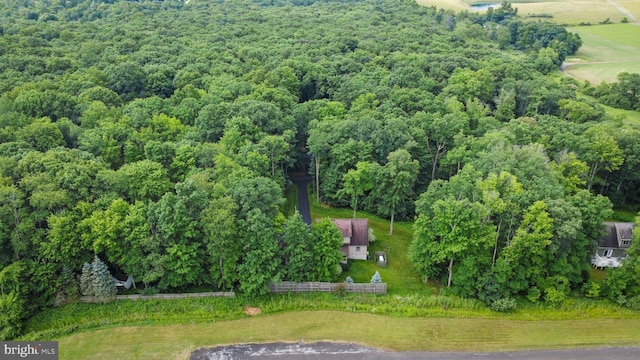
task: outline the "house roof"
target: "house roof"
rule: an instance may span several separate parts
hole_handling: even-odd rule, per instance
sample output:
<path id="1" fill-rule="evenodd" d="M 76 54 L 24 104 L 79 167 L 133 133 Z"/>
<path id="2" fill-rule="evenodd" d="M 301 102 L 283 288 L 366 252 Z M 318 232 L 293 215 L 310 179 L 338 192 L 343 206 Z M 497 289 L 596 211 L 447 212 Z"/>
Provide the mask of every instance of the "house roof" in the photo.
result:
<path id="1" fill-rule="evenodd" d="M 353 219 L 352 222 L 353 231 L 353 235 L 351 239 L 351 245 L 365 246 L 369 246 L 368 235 L 368 219 Z"/>
<path id="2" fill-rule="evenodd" d="M 629 241 L 632 237 L 633 223 L 615 223 L 615 226 L 617 231 L 620 235 L 621 239 L 629 239 Z"/>
<path id="3" fill-rule="evenodd" d="M 628 238 L 631 238 L 631 234 L 634 224 L 632 223 L 623 223 L 605 222 L 606 227 L 606 231 L 605 236 L 601 239 L 599 243 L 599 247 L 610 248 L 620 248 L 618 241 L 617 234 L 617 228 L 621 235 L 628 234 Z"/>
<path id="4" fill-rule="evenodd" d="M 334 219 L 333 221 L 339 229 L 344 237 L 352 237 L 352 223 L 351 219 Z"/>
<path id="5" fill-rule="evenodd" d="M 349 245 L 354 246 L 365 246 L 369 245 L 368 236 L 368 219 L 364 218 L 359 218 L 355 219 L 333 219 L 333 221 L 340 230 L 344 237 L 349 237 L 350 241 Z"/>

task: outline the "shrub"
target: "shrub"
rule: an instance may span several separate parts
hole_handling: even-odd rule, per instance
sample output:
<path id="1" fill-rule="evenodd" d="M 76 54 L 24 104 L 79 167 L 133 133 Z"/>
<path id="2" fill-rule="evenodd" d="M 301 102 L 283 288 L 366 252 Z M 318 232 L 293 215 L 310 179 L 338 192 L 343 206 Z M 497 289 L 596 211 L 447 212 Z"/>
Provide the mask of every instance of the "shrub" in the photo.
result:
<path id="1" fill-rule="evenodd" d="M 596 299 L 600 297 L 600 290 L 601 286 L 599 282 L 595 281 L 588 281 L 582 288 L 583 293 L 585 297 L 589 298 Z"/>
<path id="2" fill-rule="evenodd" d="M 478 299 L 489 305 L 502 297 L 500 290 L 500 286 L 492 275 L 484 275 L 480 280 L 478 286 L 477 295 Z"/>
<path id="3" fill-rule="evenodd" d="M 540 290 L 536 287 L 535 286 L 530 288 L 527 294 L 527 299 L 533 303 L 536 303 L 539 299 L 541 295 L 541 294 Z"/>
<path id="4" fill-rule="evenodd" d="M 155 295 L 159 293 L 159 291 L 157 288 L 153 287 L 150 287 L 140 290 L 140 294 L 144 296 L 148 296 Z"/>
<path id="5" fill-rule="evenodd" d="M 372 243 L 376 241 L 377 239 L 374 233 L 374 229 L 370 227 L 368 229 L 368 239 L 369 243 Z"/>
<path id="6" fill-rule="evenodd" d="M 624 306 L 629 309 L 632 310 L 636 311 L 640 310 L 640 295 L 636 296 L 635 296 L 628 299 L 627 300 Z"/>
<path id="7" fill-rule="evenodd" d="M 562 291 L 552 287 L 545 289 L 545 300 L 554 306 L 558 306 L 563 304 L 566 300 L 566 296 L 565 292 Z"/>
<path id="8" fill-rule="evenodd" d="M 382 279 L 381 276 L 378 271 L 376 271 L 371 280 L 371 283 L 382 283 Z"/>
<path id="9" fill-rule="evenodd" d="M 493 311 L 500 312 L 509 312 L 514 310 L 517 306 L 516 300 L 512 298 L 502 298 L 493 302 L 490 306 Z"/>
<path id="10" fill-rule="evenodd" d="M 625 295 L 619 295 L 615 300 L 616 304 L 620 305 L 618 306 L 626 307 L 628 301 Z"/>

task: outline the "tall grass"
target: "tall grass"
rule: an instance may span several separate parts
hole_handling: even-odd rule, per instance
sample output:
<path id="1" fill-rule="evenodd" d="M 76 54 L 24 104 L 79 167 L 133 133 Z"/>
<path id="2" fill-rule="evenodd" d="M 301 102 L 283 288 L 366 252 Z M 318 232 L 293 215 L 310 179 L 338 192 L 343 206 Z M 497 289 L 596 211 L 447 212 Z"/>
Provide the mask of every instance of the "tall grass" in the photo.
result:
<path id="1" fill-rule="evenodd" d="M 542 303 L 533 304 L 523 300 L 514 312 L 507 314 L 497 313 L 490 310 L 482 303 L 476 300 L 459 298 L 454 296 L 439 296 L 415 294 L 402 296 L 395 295 L 356 294 L 334 293 L 305 293 L 301 294 L 272 294 L 259 299 L 231 298 L 195 298 L 175 300 L 118 301 L 106 304 L 95 304 L 79 303 L 45 310 L 28 321 L 26 333 L 22 339 L 37 340 L 54 339 L 74 333 L 97 329 L 117 327 L 146 325 L 153 326 L 176 324 L 198 324 L 233 320 L 248 317 L 243 312 L 243 306 L 248 305 L 260 307 L 263 314 L 273 314 L 302 311 L 328 310 L 352 313 L 363 313 L 385 315 L 393 317 L 471 318 L 526 320 L 556 320 L 640 318 L 640 313 L 625 309 L 605 301 L 581 299 L 567 301 L 564 305 L 558 308 L 551 308 Z"/>

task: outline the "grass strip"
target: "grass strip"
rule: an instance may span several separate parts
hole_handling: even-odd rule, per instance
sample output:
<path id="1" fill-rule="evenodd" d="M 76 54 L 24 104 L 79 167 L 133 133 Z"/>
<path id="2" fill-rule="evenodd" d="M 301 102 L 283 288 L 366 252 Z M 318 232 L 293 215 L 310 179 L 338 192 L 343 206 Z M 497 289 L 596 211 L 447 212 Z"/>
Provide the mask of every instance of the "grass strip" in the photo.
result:
<path id="1" fill-rule="evenodd" d="M 221 322 L 177 325 L 120 327 L 82 333 L 60 339 L 60 359 L 187 359 L 192 351 L 199 347 L 206 347 L 224 344 L 279 341 L 294 342 L 300 341 L 309 342 L 328 340 L 356 343 L 392 351 L 506 351 L 532 349 L 567 348 L 591 346 L 640 346 L 640 319 L 609 319 L 534 321 L 494 319 L 397 318 L 368 314 L 359 314 L 330 311 L 300 311 Z"/>

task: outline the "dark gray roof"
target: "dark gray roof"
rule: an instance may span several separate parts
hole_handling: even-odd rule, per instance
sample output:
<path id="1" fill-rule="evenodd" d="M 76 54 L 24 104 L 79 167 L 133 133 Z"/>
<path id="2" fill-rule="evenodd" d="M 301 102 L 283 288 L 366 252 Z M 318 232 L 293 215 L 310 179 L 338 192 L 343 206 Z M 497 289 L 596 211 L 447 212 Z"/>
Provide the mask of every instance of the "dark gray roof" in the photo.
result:
<path id="1" fill-rule="evenodd" d="M 631 234 L 634 224 L 632 223 L 623 223 L 605 222 L 606 227 L 606 231 L 605 236 L 601 239 L 599 243 L 599 247 L 610 248 L 620 248 L 618 241 L 617 233 L 616 229 L 621 230 L 621 234 L 628 234 L 628 238 L 631 239 Z M 627 248 L 627 246 L 624 247 Z"/>
<path id="2" fill-rule="evenodd" d="M 631 240 L 632 237 L 633 223 L 615 223 L 616 230 L 617 230 L 620 235 L 621 239 L 626 239 Z"/>
<path id="3" fill-rule="evenodd" d="M 359 218 L 355 219 L 333 219 L 333 221 L 340 230 L 344 237 L 350 237 L 350 241 L 349 245 L 356 246 L 365 246 L 369 245 L 368 236 L 368 219 L 364 218 Z"/>

